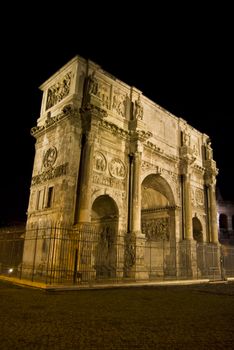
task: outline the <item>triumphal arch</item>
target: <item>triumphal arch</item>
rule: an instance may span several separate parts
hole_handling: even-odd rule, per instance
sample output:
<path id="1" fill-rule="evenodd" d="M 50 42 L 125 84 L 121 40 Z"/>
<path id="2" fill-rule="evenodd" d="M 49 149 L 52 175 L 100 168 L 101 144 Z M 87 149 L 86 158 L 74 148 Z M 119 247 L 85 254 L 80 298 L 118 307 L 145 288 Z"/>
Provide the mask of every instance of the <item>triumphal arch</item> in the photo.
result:
<path id="1" fill-rule="evenodd" d="M 213 155 L 209 137 L 195 129 L 184 120 L 175 116 L 146 97 L 136 88 L 128 85 L 106 72 L 96 63 L 78 56 L 69 62 L 51 77 L 40 87 L 43 92 L 40 116 L 31 131 L 36 140 L 35 155 L 28 210 L 27 230 L 23 261 L 24 271 L 30 271 L 33 263 L 33 270 L 49 274 L 53 269 L 54 275 L 65 271 L 69 260 L 69 269 L 73 277 L 75 271 L 80 279 L 111 278 L 133 278 L 137 280 L 144 279 L 182 277 L 200 277 L 205 276 L 210 267 L 218 266 L 218 254 L 212 254 L 212 265 L 206 255 L 208 245 L 215 252 L 218 245 L 217 214 L 215 192 L 217 170 Z"/>

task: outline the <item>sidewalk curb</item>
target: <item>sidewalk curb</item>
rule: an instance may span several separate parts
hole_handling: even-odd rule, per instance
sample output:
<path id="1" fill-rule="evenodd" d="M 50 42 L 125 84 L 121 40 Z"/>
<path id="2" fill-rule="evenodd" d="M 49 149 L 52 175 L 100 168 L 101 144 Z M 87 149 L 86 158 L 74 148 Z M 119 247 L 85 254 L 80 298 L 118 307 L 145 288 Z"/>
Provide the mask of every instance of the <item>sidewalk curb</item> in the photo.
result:
<path id="1" fill-rule="evenodd" d="M 187 280 L 165 281 L 161 281 L 147 282 L 149 281 L 141 282 L 121 282 L 113 284 L 97 284 L 75 285 L 50 285 L 38 282 L 31 281 L 18 279 L 16 278 L 12 278 L 4 276 L 0 276 L 0 280 L 10 282 L 10 283 L 24 287 L 34 288 L 39 289 L 50 292 L 57 291 L 70 291 L 93 290 L 113 289 L 122 288 L 133 288 L 146 287 L 169 286 L 190 285 L 203 284 L 207 284 L 211 282 L 209 279 L 193 280 Z"/>

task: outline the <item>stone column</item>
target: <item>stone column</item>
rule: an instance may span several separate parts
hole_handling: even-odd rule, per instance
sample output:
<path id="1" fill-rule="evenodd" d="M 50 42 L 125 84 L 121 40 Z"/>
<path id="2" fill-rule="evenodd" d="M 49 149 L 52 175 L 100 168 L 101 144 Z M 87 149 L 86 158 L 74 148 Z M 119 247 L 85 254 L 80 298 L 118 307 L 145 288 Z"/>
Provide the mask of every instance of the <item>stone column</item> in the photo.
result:
<path id="1" fill-rule="evenodd" d="M 141 163 L 142 153 L 140 152 L 135 152 L 133 160 L 133 177 L 132 198 L 132 232 L 136 235 L 140 234 L 141 232 Z"/>
<path id="2" fill-rule="evenodd" d="M 179 248 L 180 246 L 178 261 L 178 270 L 177 272 L 178 276 L 183 276 L 187 278 L 192 278 L 196 277 L 197 270 L 196 247 L 196 242 L 193 238 L 192 215 L 191 187 L 190 172 L 191 158 L 187 155 L 185 160 L 184 158 L 182 165 L 183 183 L 183 203 L 182 201 L 183 210 L 184 216 L 183 214 L 184 224 L 183 222 L 184 235 L 183 239 L 180 243 Z"/>
<path id="3" fill-rule="evenodd" d="M 192 219 L 192 211 L 191 194 L 190 179 L 190 175 L 191 174 L 187 173 L 183 175 L 184 185 L 184 204 L 183 202 L 184 210 L 184 227 L 185 239 L 188 240 L 192 240 L 193 238 Z"/>
<path id="4" fill-rule="evenodd" d="M 91 187 L 92 181 L 93 165 L 94 143 L 95 135 L 94 137 L 94 132 L 87 133 L 83 151 L 82 158 L 81 163 L 82 161 L 81 167 L 82 167 L 79 187 L 80 189 L 79 198 L 79 202 L 78 223 L 87 223 L 91 221 L 90 213 L 91 205 Z"/>
<path id="5" fill-rule="evenodd" d="M 209 151 L 208 153 L 209 157 L 208 158 L 205 162 L 205 166 L 206 170 L 205 175 L 205 183 L 207 187 L 208 202 L 208 206 L 207 211 L 208 209 L 209 227 L 210 239 L 211 243 L 218 243 L 218 232 L 217 215 L 217 211 L 216 196 L 215 192 L 216 182 L 216 177 L 218 173 L 218 171 L 216 167 L 216 163 L 212 158 L 212 154 L 210 145 L 209 143 L 207 147 Z"/>
<path id="6" fill-rule="evenodd" d="M 209 208 L 210 224 L 210 233 L 211 237 L 210 238 L 212 243 L 218 243 L 218 234 L 217 215 L 216 197 L 215 192 L 215 185 L 213 184 L 209 184 L 208 187 Z"/>
<path id="7" fill-rule="evenodd" d="M 131 234 L 132 238 L 135 242 L 135 257 L 134 276 L 136 280 L 148 279 L 148 273 L 146 270 L 144 259 L 145 249 L 145 235 L 141 233 L 141 166 L 142 152 L 137 150 L 134 154 L 133 165 L 133 175 L 132 198 L 132 221 L 131 219 L 132 224 L 131 226 L 132 230 Z"/>

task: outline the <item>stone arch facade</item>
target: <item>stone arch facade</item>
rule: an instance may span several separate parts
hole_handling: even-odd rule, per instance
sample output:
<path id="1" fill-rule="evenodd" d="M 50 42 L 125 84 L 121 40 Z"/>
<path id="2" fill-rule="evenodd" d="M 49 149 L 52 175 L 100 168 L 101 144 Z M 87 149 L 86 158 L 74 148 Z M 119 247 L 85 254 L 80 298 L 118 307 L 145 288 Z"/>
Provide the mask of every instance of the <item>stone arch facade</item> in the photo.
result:
<path id="1" fill-rule="evenodd" d="M 217 244 L 217 215 L 215 195 L 215 184 L 217 172 L 209 137 L 193 128 L 184 120 L 173 115 L 144 96 L 141 91 L 114 78 L 93 62 L 77 56 L 41 86 L 43 93 L 41 113 L 36 126 L 31 129 L 31 134 L 36 138 L 36 151 L 29 199 L 27 228 L 38 223 L 55 222 L 72 230 L 94 227 L 100 218 L 94 218 L 93 213 L 96 203 L 102 204 L 102 199 L 111 205 L 115 203 L 117 214 L 109 217 L 109 223 L 117 226 L 117 245 L 123 247 L 116 252 L 119 258 L 114 269 L 104 273 L 104 268 L 97 267 L 93 274 L 108 277 L 115 275 L 129 277 L 136 279 L 147 279 L 153 276 L 172 276 L 179 275 L 185 260 L 190 262 L 190 270 L 196 270 L 196 258 L 193 250 L 197 242 L 193 236 L 193 218 L 196 212 L 202 221 L 203 237 L 213 244 Z M 103 234 L 103 243 L 108 243 L 109 231 L 105 228 Z M 25 249 L 24 260 L 28 261 L 29 254 Z M 152 257 L 152 246 L 154 250 L 153 263 L 148 263 Z M 110 210 L 103 203 L 103 210 Z M 46 250 L 43 242 L 44 255 Z M 164 268 L 159 268 L 160 263 Z"/>

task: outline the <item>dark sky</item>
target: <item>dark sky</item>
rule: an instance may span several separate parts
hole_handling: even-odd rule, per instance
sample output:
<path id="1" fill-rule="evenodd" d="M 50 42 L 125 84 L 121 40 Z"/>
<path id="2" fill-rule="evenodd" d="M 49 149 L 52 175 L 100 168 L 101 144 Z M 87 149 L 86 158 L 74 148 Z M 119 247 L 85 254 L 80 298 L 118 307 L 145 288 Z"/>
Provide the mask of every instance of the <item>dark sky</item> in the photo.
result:
<path id="1" fill-rule="evenodd" d="M 2 78 L 1 120 L 1 167 L 0 220 L 1 224 L 25 219 L 34 154 L 34 141 L 29 129 L 35 125 L 40 112 L 41 94 L 37 87 L 77 54 L 90 59 L 121 80 L 140 89 L 145 95 L 178 117 L 185 119 L 188 123 L 211 137 L 215 160 L 219 169 L 218 184 L 224 199 L 234 199 L 234 178 L 233 157 L 234 139 L 232 122 L 233 118 L 233 83 L 234 79 L 233 64 L 233 21 L 230 9 L 211 6 L 207 9 L 193 6 L 183 9 L 167 6 L 162 10 L 142 6 L 137 10 L 127 10 L 124 4 L 117 3 L 109 10 L 109 14 L 103 12 L 106 8 L 84 8 L 76 10 L 71 7 L 64 7 L 59 11 L 49 10 L 43 5 L 26 10 L 33 12 L 34 16 L 27 15 L 22 8 L 14 10 L 14 14 L 6 14 L 8 21 L 1 30 L 3 37 L 1 44 Z"/>

